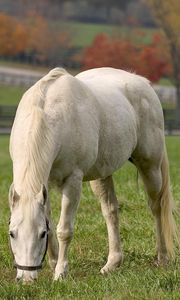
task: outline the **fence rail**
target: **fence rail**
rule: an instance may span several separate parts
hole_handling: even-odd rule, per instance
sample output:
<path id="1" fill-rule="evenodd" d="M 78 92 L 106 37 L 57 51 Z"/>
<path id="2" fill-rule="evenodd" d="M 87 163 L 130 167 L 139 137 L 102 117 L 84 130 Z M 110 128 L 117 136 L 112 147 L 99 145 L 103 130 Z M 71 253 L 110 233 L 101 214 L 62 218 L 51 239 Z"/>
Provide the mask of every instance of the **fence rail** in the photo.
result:
<path id="1" fill-rule="evenodd" d="M 10 133 L 10 132 L 14 119 L 17 107 L 15 106 L 0 106 L 0 134 L 6 134 Z"/>
<path id="2" fill-rule="evenodd" d="M 42 73 L 30 70 L 15 69 L 11 68 L 5 67 L 0 66 L 0 83 L 7 85 L 22 86 L 29 87 L 31 86 L 41 78 L 44 74 Z"/>

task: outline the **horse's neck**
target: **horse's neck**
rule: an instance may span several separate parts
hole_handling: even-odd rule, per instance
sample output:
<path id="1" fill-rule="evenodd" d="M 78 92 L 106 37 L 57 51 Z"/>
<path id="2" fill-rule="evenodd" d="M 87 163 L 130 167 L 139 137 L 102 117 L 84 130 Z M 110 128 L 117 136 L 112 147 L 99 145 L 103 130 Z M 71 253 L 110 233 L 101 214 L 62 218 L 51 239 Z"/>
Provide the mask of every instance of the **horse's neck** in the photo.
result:
<path id="1" fill-rule="evenodd" d="M 52 164 L 56 146 L 54 134 L 49 126 L 47 116 L 44 111 L 44 108 L 47 90 L 50 84 L 63 75 L 67 74 L 65 70 L 57 68 L 51 71 L 37 83 L 24 95 L 18 108 L 11 137 L 11 146 L 10 144 L 11 155 L 13 159 L 14 177 L 14 184 L 21 190 L 26 188 L 31 190 L 35 193 L 39 192 L 42 184 L 47 182 Z"/>

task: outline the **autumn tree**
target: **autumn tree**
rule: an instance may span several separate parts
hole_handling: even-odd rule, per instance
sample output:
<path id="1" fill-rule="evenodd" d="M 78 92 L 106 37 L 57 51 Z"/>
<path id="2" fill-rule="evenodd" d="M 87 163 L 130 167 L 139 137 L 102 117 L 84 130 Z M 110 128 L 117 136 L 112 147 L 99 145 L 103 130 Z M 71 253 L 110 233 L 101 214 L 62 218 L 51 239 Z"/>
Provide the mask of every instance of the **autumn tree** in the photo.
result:
<path id="1" fill-rule="evenodd" d="M 179 124 L 180 126 L 180 1 L 178 0 L 148 0 L 148 2 L 160 26 L 163 30 L 167 38 L 167 40 L 171 56 L 172 63 L 173 67 L 173 80 L 176 87 L 177 103 L 176 114 L 176 118 L 177 124 Z"/>
<path id="2" fill-rule="evenodd" d="M 168 51 L 164 50 L 164 44 L 165 42 L 163 36 L 158 33 L 156 33 L 152 35 L 152 39 L 151 43 L 147 45 L 143 45 L 139 46 L 139 50 L 138 53 L 139 59 L 138 64 L 136 67 L 136 72 L 148 78 L 153 82 L 157 82 L 163 77 L 170 77 L 172 73 L 172 67 Z"/>
<path id="3" fill-rule="evenodd" d="M 28 61 L 35 63 L 48 64 L 52 65 L 63 64 L 66 59 L 69 52 L 69 48 L 71 47 L 70 40 L 70 34 L 66 31 L 54 28 L 49 25 L 45 18 L 42 17 L 33 12 L 32 12 L 27 15 L 25 19 L 21 19 L 19 20 L 11 16 L 1 13 L 0 14 L 0 56 L 12 58 L 19 56 L 27 58 L 28 56 Z"/>
<path id="4" fill-rule="evenodd" d="M 40 16 L 33 12 L 32 12 L 27 16 L 25 25 L 27 29 L 28 42 L 27 45 L 26 53 L 30 54 L 29 55 L 34 57 L 34 60 L 36 60 L 40 62 L 45 60 L 47 51 L 51 44 L 49 40 L 50 39 L 50 35 L 47 22 L 44 18 Z"/>
<path id="5" fill-rule="evenodd" d="M 43 63 L 47 62 L 52 65 L 57 64 L 63 63 L 64 58 L 70 46 L 70 37 L 68 32 L 54 29 L 49 26 L 45 18 L 34 13 L 31 13 L 28 17 L 26 21 L 28 40 L 27 52 L 34 57 L 35 62 Z"/>
<path id="6" fill-rule="evenodd" d="M 23 25 L 14 18 L 5 14 L 1 13 L 0 16 L 0 55 L 8 56 L 12 56 L 24 51 L 27 45 L 27 38 L 26 31 Z"/>
<path id="7" fill-rule="evenodd" d="M 137 44 L 131 40 L 125 39 L 124 38 L 118 39 L 113 39 L 109 37 L 105 34 L 100 34 L 96 36 L 96 37 L 92 45 L 85 50 L 84 56 L 82 62 L 83 68 L 86 69 L 98 67 L 111 67 L 123 69 L 135 72 L 148 78 L 153 82 L 157 81 L 163 76 L 167 76 L 171 70 L 170 65 L 168 61 L 168 57 L 165 53 L 162 57 L 161 36 L 157 35 L 157 34 L 153 36 L 152 41 L 149 45 L 143 45 Z"/>

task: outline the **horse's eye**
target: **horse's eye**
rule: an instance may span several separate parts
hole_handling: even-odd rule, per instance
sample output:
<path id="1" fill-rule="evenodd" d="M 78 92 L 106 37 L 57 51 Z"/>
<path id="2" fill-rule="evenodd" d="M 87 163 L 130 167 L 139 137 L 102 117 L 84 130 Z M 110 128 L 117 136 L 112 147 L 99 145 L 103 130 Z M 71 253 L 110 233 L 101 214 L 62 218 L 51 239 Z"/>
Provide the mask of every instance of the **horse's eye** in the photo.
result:
<path id="1" fill-rule="evenodd" d="M 42 238 L 43 239 L 46 235 L 46 231 L 43 231 L 41 235 L 40 234 L 40 238 Z"/>
<path id="2" fill-rule="evenodd" d="M 15 237 L 14 233 L 11 231 L 9 233 L 10 237 L 14 239 Z"/>

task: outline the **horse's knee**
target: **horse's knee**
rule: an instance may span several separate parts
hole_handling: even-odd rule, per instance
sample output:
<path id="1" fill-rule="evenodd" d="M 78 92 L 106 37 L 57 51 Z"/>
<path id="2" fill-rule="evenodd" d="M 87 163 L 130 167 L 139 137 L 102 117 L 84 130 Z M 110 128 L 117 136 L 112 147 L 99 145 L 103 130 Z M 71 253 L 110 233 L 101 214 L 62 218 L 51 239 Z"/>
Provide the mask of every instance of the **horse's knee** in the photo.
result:
<path id="1" fill-rule="evenodd" d="M 63 241 L 67 241 L 65 242 L 71 241 L 71 240 L 73 236 L 73 231 L 71 230 L 66 230 L 58 229 L 57 227 L 57 236 L 58 240 Z"/>
<path id="2" fill-rule="evenodd" d="M 112 221 L 116 222 L 118 215 L 118 205 L 112 205 L 112 203 L 109 207 L 106 203 L 104 206 L 104 203 L 101 203 L 102 211 L 103 215 L 105 219 L 110 219 Z"/>
<path id="3" fill-rule="evenodd" d="M 152 212 L 154 216 L 159 215 L 159 214 L 161 210 L 161 197 L 160 197 L 162 185 L 162 178 L 160 169 L 153 169 L 146 173 L 148 174 L 144 174 L 144 181 L 146 189 L 148 196 L 148 202 Z"/>

